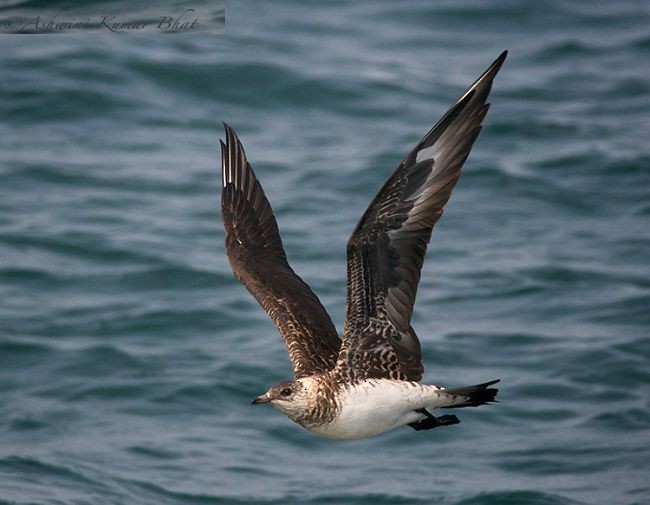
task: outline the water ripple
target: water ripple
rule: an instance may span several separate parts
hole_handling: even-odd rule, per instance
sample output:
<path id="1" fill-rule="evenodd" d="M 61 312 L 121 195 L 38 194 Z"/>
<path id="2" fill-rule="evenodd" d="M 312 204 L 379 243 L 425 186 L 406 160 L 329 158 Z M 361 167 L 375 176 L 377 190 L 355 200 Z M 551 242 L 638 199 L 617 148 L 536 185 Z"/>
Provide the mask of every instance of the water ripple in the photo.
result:
<path id="1" fill-rule="evenodd" d="M 648 363 L 649 288 L 647 218 L 650 214 L 648 118 L 648 17 L 644 2 L 629 0 L 614 3 L 390 0 L 308 4 L 279 2 L 232 2 L 225 37 L 89 37 L 9 38 L 3 40 L 0 135 L 0 367 L 1 501 L 8 503 L 179 504 L 183 503 L 508 504 L 644 503 L 647 497 Z M 491 109 L 462 177 L 432 235 L 412 322 L 421 340 L 427 381 L 452 386 L 500 378 L 500 404 L 460 413 L 461 425 L 417 434 L 407 427 L 374 439 L 341 444 L 315 438 L 272 409 L 249 405 L 252 397 L 291 375 L 290 362 L 274 324 L 233 276 L 223 246 L 224 233 L 219 218 L 219 144 L 222 120 L 235 125 L 276 213 L 291 266 L 311 284 L 342 330 L 345 307 L 345 244 L 357 220 L 392 169 L 483 67 L 505 47 L 511 53 L 491 92 Z"/>

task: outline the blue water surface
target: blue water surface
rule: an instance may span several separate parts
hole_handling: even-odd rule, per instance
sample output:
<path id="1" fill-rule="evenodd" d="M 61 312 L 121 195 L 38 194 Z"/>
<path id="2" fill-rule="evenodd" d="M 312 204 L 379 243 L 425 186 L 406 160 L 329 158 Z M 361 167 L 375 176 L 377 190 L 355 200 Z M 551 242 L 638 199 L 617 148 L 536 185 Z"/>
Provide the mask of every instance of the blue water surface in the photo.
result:
<path id="1" fill-rule="evenodd" d="M 509 505 L 642 504 L 650 502 L 649 328 L 650 324 L 650 9 L 646 1 L 468 1 L 260 2 L 228 1 L 225 35 L 176 36 L 80 35 L 0 35 L 0 504 L 302 504 Z M 462 425 L 419 433 L 405 427 L 373 439 L 339 443 L 317 438 L 269 408 L 250 406 L 250 398 L 292 375 L 286 352 L 269 318 L 232 275 L 225 254 L 219 213 L 221 120 L 235 127 L 273 206 L 292 266 L 315 290 L 342 331 L 346 290 L 345 243 L 359 216 L 391 170 L 466 87 L 504 49 L 511 51 L 491 94 L 492 107 L 460 181 L 432 237 L 412 322 L 422 341 L 426 382 L 454 386 L 501 378 L 500 404 L 458 412 Z"/>

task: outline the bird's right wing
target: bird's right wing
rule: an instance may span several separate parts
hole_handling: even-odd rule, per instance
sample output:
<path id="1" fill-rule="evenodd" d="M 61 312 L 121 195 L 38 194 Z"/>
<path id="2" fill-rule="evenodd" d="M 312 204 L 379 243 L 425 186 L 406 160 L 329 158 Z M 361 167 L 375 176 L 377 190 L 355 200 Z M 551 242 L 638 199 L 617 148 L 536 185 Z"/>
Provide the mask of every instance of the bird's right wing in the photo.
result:
<path id="1" fill-rule="evenodd" d="M 340 340 L 329 316 L 319 300 L 309 287 L 292 269 L 288 263 L 274 215 L 262 188 L 246 158 L 243 147 L 232 128 L 225 124 L 226 144 L 221 141 L 222 161 L 222 213 L 226 236 L 226 250 L 234 274 L 264 308 L 275 324 L 284 340 L 297 378 L 331 370 L 334 366 L 340 347 Z"/>

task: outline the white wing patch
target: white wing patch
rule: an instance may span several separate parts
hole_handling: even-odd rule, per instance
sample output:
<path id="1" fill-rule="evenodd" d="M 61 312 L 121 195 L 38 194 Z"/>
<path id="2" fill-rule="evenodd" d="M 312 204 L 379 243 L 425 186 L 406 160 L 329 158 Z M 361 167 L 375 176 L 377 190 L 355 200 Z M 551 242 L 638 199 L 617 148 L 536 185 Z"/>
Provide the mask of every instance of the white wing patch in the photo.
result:
<path id="1" fill-rule="evenodd" d="M 427 160 L 435 159 L 438 149 L 436 143 L 419 151 L 416 156 L 416 163 Z"/>

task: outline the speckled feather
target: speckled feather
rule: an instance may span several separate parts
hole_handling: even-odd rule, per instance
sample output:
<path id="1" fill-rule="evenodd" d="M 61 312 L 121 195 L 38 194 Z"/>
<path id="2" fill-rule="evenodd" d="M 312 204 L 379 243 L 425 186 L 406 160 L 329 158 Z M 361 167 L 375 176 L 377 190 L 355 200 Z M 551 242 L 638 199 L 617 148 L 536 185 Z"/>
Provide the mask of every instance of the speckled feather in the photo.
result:
<path id="1" fill-rule="evenodd" d="M 296 379 L 330 371 L 330 379 L 339 383 L 352 383 L 366 379 L 389 379 L 419 381 L 423 372 L 420 344 L 410 322 L 422 265 L 433 227 L 439 218 L 460 175 L 460 171 L 479 133 L 489 106 L 486 102 L 494 78 L 506 57 L 505 51 L 468 89 L 398 166 L 380 190 L 363 215 L 348 242 L 348 293 L 343 343 L 339 338 L 329 316 L 315 294 L 289 266 L 272 209 L 247 159 L 242 146 L 233 129 L 226 125 L 226 143 L 222 143 L 222 212 L 226 235 L 226 249 L 234 273 L 265 309 L 282 335 L 290 356 Z"/>
<path id="2" fill-rule="evenodd" d="M 340 347 L 340 340 L 329 316 L 316 295 L 289 266 L 272 209 L 246 157 L 243 147 L 232 128 L 225 124 L 226 143 L 221 142 L 222 160 L 222 213 L 226 236 L 226 250 L 234 274 L 258 301 L 270 316 L 283 338 L 291 360 L 295 377 L 298 378 L 333 369 Z"/>
<path id="3" fill-rule="evenodd" d="M 423 372 L 420 343 L 410 323 L 423 261 L 434 224 L 438 221 L 457 181 L 462 167 L 479 133 L 489 106 L 486 102 L 494 78 L 506 57 L 505 51 L 468 89 L 398 166 L 382 187 L 361 218 L 348 242 L 348 295 L 343 344 L 336 368 L 349 379 L 384 378 L 419 381 Z"/>

